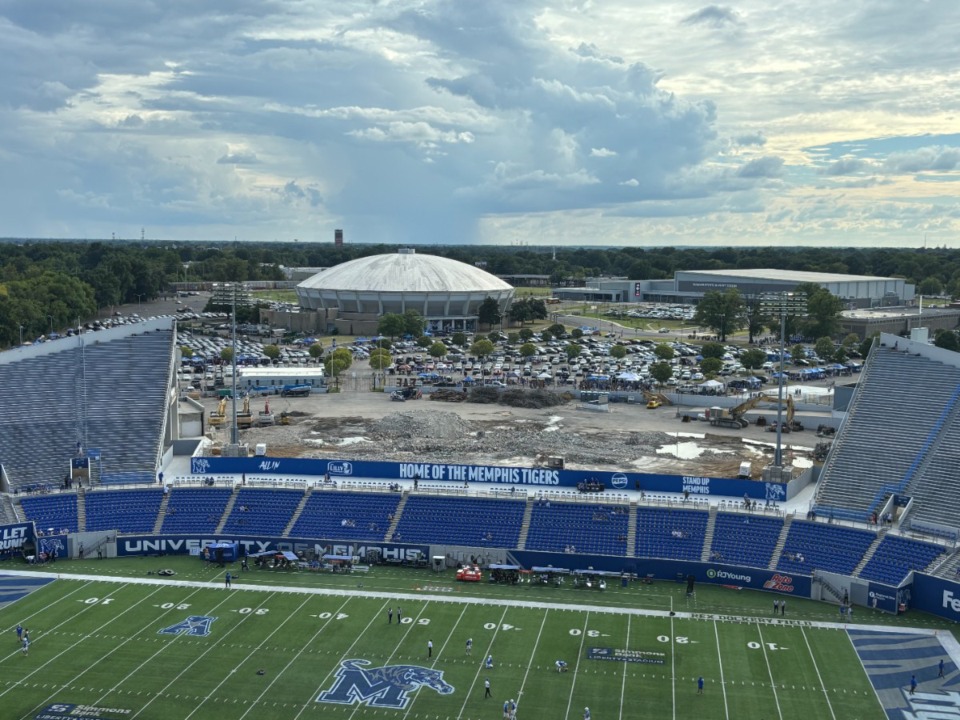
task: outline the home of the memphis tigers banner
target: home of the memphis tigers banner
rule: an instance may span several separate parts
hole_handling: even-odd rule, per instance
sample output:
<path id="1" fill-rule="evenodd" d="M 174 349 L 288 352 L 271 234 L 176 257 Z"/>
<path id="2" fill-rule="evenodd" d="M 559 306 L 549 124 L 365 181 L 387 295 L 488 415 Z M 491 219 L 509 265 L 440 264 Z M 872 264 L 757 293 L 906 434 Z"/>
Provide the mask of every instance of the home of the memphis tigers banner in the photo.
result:
<path id="1" fill-rule="evenodd" d="M 347 705 L 362 704 L 379 708 L 405 709 L 410 701 L 409 694 L 426 687 L 442 695 L 452 694 L 456 688 L 443 680 L 443 671 L 415 665 L 397 665 L 369 668 L 370 661 L 362 659 L 348 659 L 341 662 L 332 687 L 320 693 L 316 702 Z"/>

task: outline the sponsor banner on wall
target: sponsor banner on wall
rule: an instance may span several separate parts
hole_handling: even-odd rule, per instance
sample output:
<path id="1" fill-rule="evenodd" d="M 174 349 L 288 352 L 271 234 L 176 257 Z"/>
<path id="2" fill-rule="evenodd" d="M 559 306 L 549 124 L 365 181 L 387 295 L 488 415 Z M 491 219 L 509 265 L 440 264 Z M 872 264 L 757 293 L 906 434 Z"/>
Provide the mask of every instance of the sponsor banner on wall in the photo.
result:
<path id="1" fill-rule="evenodd" d="M 142 536 L 118 536 L 117 541 L 117 556 L 173 554 L 197 554 L 206 546 L 224 542 L 237 542 L 241 555 L 272 551 L 313 552 L 317 554 L 355 555 L 365 559 L 370 552 L 377 552 L 385 561 L 412 562 L 429 556 L 429 546 L 371 542 L 348 542 L 295 538 L 269 538 L 227 535 L 213 537 L 200 535 L 181 535 L 159 536 L 146 535 Z"/>
<path id="2" fill-rule="evenodd" d="M 914 573 L 912 586 L 910 594 L 910 604 L 912 608 L 918 609 L 960 623 L 960 583 L 919 573 Z"/>
<path id="3" fill-rule="evenodd" d="M 608 491 L 633 490 L 656 492 L 686 493 L 692 496 L 716 496 L 748 497 L 755 500 L 778 502 L 786 500 L 786 484 L 734 479 L 607 471 L 573 470 L 559 470 L 544 468 L 468 465 L 445 463 L 404 463 L 373 461 L 333 460 L 293 458 L 268 458 L 194 457 L 191 461 L 191 472 L 198 475 L 221 474 L 271 474 L 293 476 L 329 476 L 334 480 L 353 478 L 395 480 L 418 480 L 426 482 L 477 483 L 521 485 L 544 489 L 559 488 L 576 488 L 579 483 L 593 481 L 601 483 Z"/>
<path id="4" fill-rule="evenodd" d="M 894 614 L 898 613 L 899 601 L 899 594 L 897 588 L 873 582 L 868 582 L 868 604 L 871 608 Z"/>

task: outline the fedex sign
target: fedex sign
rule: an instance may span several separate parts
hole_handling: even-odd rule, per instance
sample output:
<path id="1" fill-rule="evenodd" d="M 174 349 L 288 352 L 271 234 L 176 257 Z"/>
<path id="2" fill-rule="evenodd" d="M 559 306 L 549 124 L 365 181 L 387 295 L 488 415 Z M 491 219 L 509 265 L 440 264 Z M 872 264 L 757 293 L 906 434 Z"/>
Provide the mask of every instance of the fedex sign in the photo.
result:
<path id="1" fill-rule="evenodd" d="M 960 614 L 960 598 L 956 597 L 953 591 L 949 590 L 943 590 L 943 594 L 942 607 L 951 610 L 952 612 Z"/>

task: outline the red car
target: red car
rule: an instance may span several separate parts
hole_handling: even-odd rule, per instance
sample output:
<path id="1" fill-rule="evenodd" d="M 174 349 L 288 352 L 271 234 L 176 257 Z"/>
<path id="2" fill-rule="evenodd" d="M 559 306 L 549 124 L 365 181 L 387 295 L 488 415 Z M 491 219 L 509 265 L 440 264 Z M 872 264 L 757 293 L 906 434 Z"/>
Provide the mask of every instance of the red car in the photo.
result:
<path id="1" fill-rule="evenodd" d="M 480 582 L 482 579 L 482 572 L 478 566 L 464 566 L 457 570 L 456 578 L 458 581 L 471 582 Z"/>

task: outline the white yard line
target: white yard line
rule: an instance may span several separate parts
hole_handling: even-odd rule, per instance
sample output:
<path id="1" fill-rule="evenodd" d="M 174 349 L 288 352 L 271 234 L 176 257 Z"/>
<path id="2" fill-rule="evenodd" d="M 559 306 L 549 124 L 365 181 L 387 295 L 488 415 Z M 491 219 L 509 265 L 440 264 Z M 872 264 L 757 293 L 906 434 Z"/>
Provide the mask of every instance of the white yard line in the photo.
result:
<path id="1" fill-rule="evenodd" d="M 430 667 L 435 667 L 441 655 L 449 643 L 454 633 L 459 625 L 468 606 L 464 606 L 457 620 L 451 628 L 443 644 L 437 652 L 433 656 Z M 416 701 L 420 696 L 419 691 L 410 702 L 404 717 L 407 718 L 412 710 Z"/>
<path id="2" fill-rule="evenodd" d="M 829 708 L 833 720 L 836 720 L 836 715 L 832 706 L 827 688 L 825 686 L 811 647 L 804 629 L 801 627 L 801 632 L 803 637 L 812 661 L 820 684 Z"/>
<path id="3" fill-rule="evenodd" d="M 29 714 L 25 718 L 30 717 L 52 701 L 62 690 L 62 688 L 68 687 L 74 684 L 90 670 L 96 665 L 90 665 L 75 675 L 72 679 L 61 684 L 60 688 L 42 702 Z M 118 651 L 141 634 L 147 630 L 146 626 L 115 646 L 101 658 L 100 662 L 102 662 Z M 195 590 L 173 606 L 160 614 L 160 618 L 177 611 L 176 605 L 190 598 L 200 590 Z M 151 593 L 147 599 L 156 593 Z M 111 622 L 117 618 L 113 617 Z"/>
<path id="4" fill-rule="evenodd" d="M 304 606 L 309 602 L 310 598 L 306 598 L 294 612 L 288 614 L 286 618 L 252 650 L 248 653 L 246 657 L 241 661 L 224 677 L 183 720 L 189 720 L 217 691 L 225 683 L 231 678 L 237 667 L 241 666 L 266 644 L 270 640 L 274 639 L 277 632 L 290 620 L 297 616 Z M 253 616 L 251 612 L 247 617 Z"/>
<path id="5" fill-rule="evenodd" d="M 309 695 L 307 701 L 296 715 L 295 720 L 300 717 L 314 699 L 320 692 L 329 679 L 337 670 L 337 665 L 333 665 L 314 692 Z M 362 632 L 358 633 L 354 641 L 341 656 L 340 661 L 346 658 L 350 655 L 353 648 L 360 640 L 360 639 L 369 629 L 377 618 L 381 617 L 384 604 L 373 615 Z"/>
<path id="6" fill-rule="evenodd" d="M 772 674 L 772 669 L 769 660 L 765 643 L 762 636 L 761 626 L 758 623 L 757 628 L 761 647 L 767 667 L 773 693 L 778 714 L 780 720 L 783 720 L 782 710 L 780 706 L 774 678 Z"/>
<path id="7" fill-rule="evenodd" d="M 545 609 L 543 615 L 541 625 L 531 651 L 530 661 L 528 661 L 528 665 L 519 689 L 517 693 L 517 700 L 518 706 L 521 701 L 524 687 L 532 665 L 534 656 L 539 644 L 548 614 L 549 614 L 549 609 Z"/>
<path id="8" fill-rule="evenodd" d="M 76 589 L 57 599 L 53 605 L 47 605 L 39 609 L 34 613 L 26 617 L 21 619 L 20 624 L 29 630 L 29 621 L 48 611 L 58 603 L 68 599 L 73 595 L 89 587 L 90 583 L 85 583 Z M 1 660 L 7 660 L 20 653 L 20 647 L 18 646 L 16 651 L 0 659 Z M 72 622 L 75 618 L 75 615 L 67 620 L 62 622 L 53 628 L 54 631 L 65 624 Z M 2 633 L 3 636 L 14 630 L 15 626 L 11 626 L 10 628 Z"/>
<path id="9" fill-rule="evenodd" d="M 299 659 L 306 650 L 337 616 L 346 607 L 350 600 L 348 597 L 339 607 L 336 611 L 332 613 L 302 648 L 292 657 L 284 667 L 277 672 L 264 689 L 250 705 L 240 718 L 242 720 L 250 713 L 273 686 L 279 678 L 283 676 L 284 672 Z M 376 616 L 375 614 L 366 628 L 372 623 Z"/>
<path id="10" fill-rule="evenodd" d="M 671 655 L 671 684 L 672 706 L 672 719 L 676 720 L 676 685 L 677 681 L 675 669 L 676 643 L 674 627 L 675 616 L 672 611 L 670 614 L 670 633 Z M 671 600 L 671 608 L 672 606 L 672 598 Z"/>
<path id="11" fill-rule="evenodd" d="M 215 649 L 234 632 L 240 628 L 250 618 L 256 614 L 252 612 L 243 616 L 241 621 L 222 635 L 197 657 L 187 665 L 169 682 L 130 717 L 136 718 L 157 699 L 180 679 L 188 670 L 199 662 L 209 653 Z M 146 665 L 175 644 L 183 635 L 179 633 L 171 642 L 167 643 L 118 682 L 109 691 L 96 701 L 93 705 L 98 705 L 102 702 L 114 691 Z M 234 596 L 232 592 L 227 594 L 210 612 L 218 608 Z M 261 608 L 274 596 L 270 595 L 261 602 L 257 609 Z"/>
<path id="12" fill-rule="evenodd" d="M 574 676 L 572 681 L 568 699 L 568 706 L 564 717 L 569 718 L 572 704 L 572 700 L 576 683 L 579 668 L 579 664 L 583 654 L 583 647 L 587 636 L 588 626 L 591 611 L 587 610 L 583 628 L 581 634 L 581 638 L 580 647 L 578 651 L 577 662 L 574 668 L 573 674 Z"/>
<path id="13" fill-rule="evenodd" d="M 620 720 L 623 718 L 623 712 L 625 691 L 627 674 L 628 662 L 624 662 L 620 702 L 619 715 Z M 630 635 L 632 618 L 628 615 L 627 620 L 628 624 L 626 638 L 625 649 L 629 650 L 630 646 Z"/>
<path id="14" fill-rule="evenodd" d="M 134 609 L 154 595 L 159 589 L 134 604 L 119 614 L 111 614 L 109 620 L 90 632 L 26 675 L 21 679 L 12 683 L 10 687 L 0 693 L 0 697 L 21 685 L 28 679 L 41 672 L 47 667 L 63 656 L 67 654 L 74 648 L 106 627 L 110 625 L 119 617 Z M 75 622 L 77 616 L 75 615 L 54 626 L 54 630 L 64 625 L 69 625 Z M 97 605 L 91 605 L 84 608 L 81 612 L 85 612 Z M 104 597 L 108 597 L 123 588 L 118 588 Z"/>
<path id="15" fill-rule="evenodd" d="M 718 628 L 716 621 L 713 622 L 717 646 L 719 667 L 721 688 L 724 702 L 725 714 L 727 720 L 729 720 L 729 711 L 726 692 L 721 649 Z"/>
<path id="16" fill-rule="evenodd" d="M 844 633 L 847 638 L 861 667 L 867 678 L 872 690 L 873 690 L 877 701 L 881 708 L 885 709 L 885 705 L 879 695 L 879 693 L 872 680 L 855 645 L 853 644 L 853 640 L 846 629 Z M 863 630 L 858 625 L 857 630 Z"/>
<path id="17" fill-rule="evenodd" d="M 464 702 L 457 717 L 459 718 L 464 716 L 466 706 L 472 694 L 478 680 L 486 658 L 503 624 L 503 621 L 510 606 L 504 608 L 503 612 L 491 639 L 486 648 L 477 671 L 468 691 L 465 696 Z"/>

